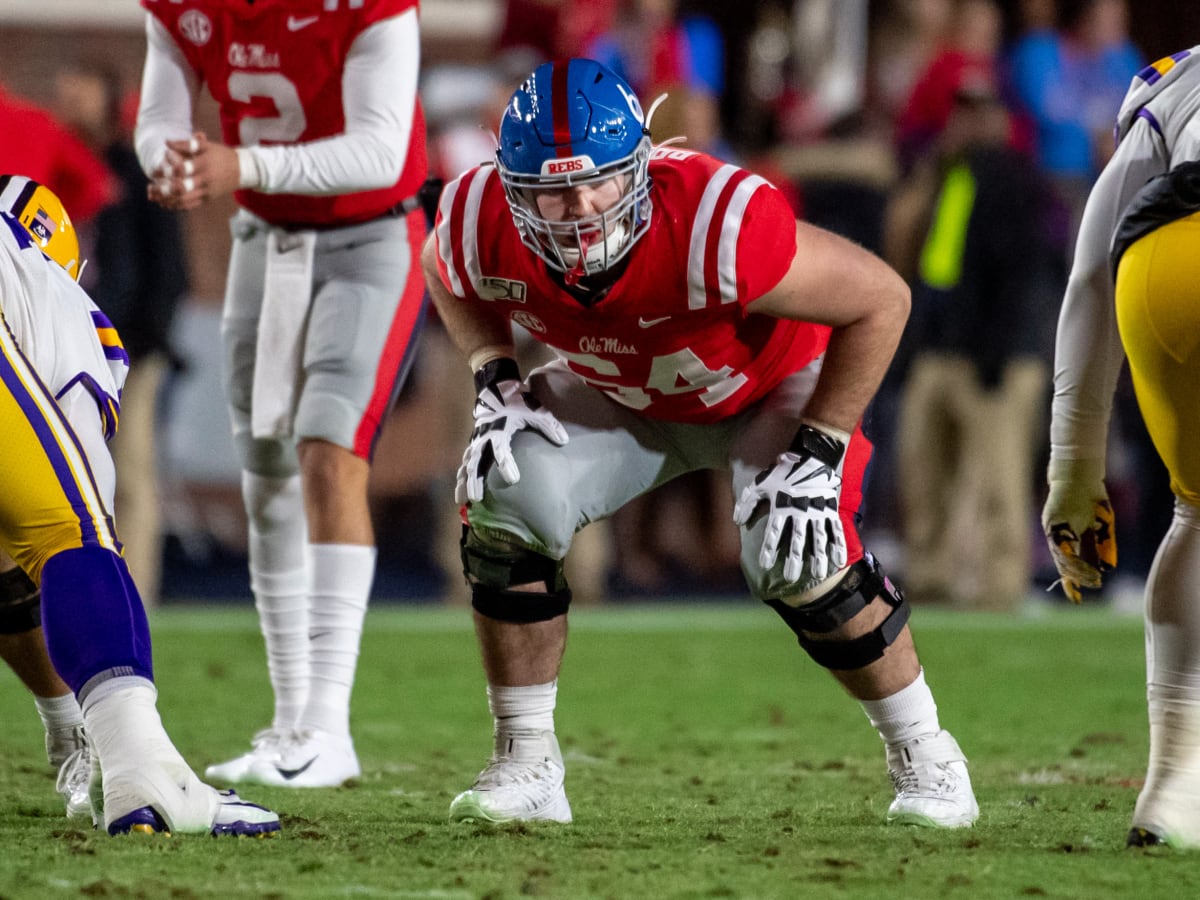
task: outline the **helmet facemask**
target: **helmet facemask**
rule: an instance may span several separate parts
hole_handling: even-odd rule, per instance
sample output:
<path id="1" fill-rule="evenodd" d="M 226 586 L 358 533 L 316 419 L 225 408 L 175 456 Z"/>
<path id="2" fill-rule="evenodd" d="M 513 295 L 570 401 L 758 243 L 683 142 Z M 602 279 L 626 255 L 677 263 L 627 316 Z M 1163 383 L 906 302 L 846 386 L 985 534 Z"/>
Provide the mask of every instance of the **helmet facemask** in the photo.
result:
<path id="1" fill-rule="evenodd" d="M 498 153 L 497 167 L 518 230 L 524 243 L 553 269 L 566 274 L 568 282 L 607 271 L 628 254 L 634 244 L 649 228 L 651 213 L 650 186 L 648 168 L 651 146 L 649 137 L 643 137 L 629 156 L 598 167 L 586 156 L 545 162 L 543 168 L 546 172 L 533 175 L 507 169 Z M 586 217 L 557 220 L 548 219 L 541 212 L 537 203 L 539 192 L 563 191 L 576 186 L 600 184 L 611 179 L 620 181 L 620 199 L 603 212 Z M 567 170 L 558 175 L 551 172 L 556 168 Z"/>

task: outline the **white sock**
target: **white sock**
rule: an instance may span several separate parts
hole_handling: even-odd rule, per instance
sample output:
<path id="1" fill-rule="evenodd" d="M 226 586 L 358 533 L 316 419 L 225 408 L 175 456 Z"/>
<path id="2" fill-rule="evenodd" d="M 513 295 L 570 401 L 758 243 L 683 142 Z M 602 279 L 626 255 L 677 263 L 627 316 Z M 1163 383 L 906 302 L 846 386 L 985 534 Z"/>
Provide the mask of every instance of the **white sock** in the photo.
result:
<path id="1" fill-rule="evenodd" d="M 1200 509 L 1177 502 L 1174 519 L 1159 549 L 1147 582 L 1147 612 L 1145 624 L 1150 750 L 1146 781 L 1138 799 L 1133 824 L 1182 840 L 1194 846 L 1200 845 L 1200 610 L 1195 602 L 1195 586 L 1200 575 Z"/>
<path id="2" fill-rule="evenodd" d="M 923 667 L 912 683 L 891 696 L 875 701 L 860 701 L 862 706 L 870 721 L 887 745 L 893 745 L 907 741 L 920 735 L 935 733 L 940 730 L 936 704 L 924 677 Z"/>
<path id="3" fill-rule="evenodd" d="M 309 637 L 310 657 L 309 696 L 299 723 L 301 728 L 316 728 L 338 735 L 349 736 L 349 710 L 363 626 L 375 569 L 377 550 L 371 546 L 340 544 L 312 544 L 309 549 L 313 574 L 309 613 Z"/>
<path id="4" fill-rule="evenodd" d="M 521 730 L 554 731 L 554 714 L 557 692 L 557 680 L 544 684 L 516 687 L 488 685 L 487 690 L 489 708 L 495 720 L 496 733 Z"/>
<path id="5" fill-rule="evenodd" d="M 305 518 L 300 477 L 270 478 L 243 472 L 243 494 L 250 526 L 249 535 L 250 577 L 266 651 L 269 674 L 274 695 L 273 728 L 286 731 L 295 725 L 307 701 L 309 670 L 309 582 Z"/>
<path id="6" fill-rule="evenodd" d="M 52 766 L 60 766 L 67 757 L 58 758 L 60 748 L 68 754 L 75 747 L 72 740 L 55 740 L 56 736 L 70 737 L 75 729 L 83 724 L 82 712 L 73 693 L 69 693 L 56 697 L 34 697 L 36 707 L 46 732 L 46 743 L 48 760 Z"/>

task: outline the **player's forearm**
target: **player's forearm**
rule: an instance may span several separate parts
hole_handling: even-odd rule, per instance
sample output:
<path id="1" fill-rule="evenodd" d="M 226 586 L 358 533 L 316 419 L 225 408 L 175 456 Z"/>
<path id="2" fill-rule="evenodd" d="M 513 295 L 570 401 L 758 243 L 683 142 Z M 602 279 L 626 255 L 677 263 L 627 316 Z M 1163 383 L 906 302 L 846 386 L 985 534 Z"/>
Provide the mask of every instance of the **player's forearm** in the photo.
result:
<path id="1" fill-rule="evenodd" d="M 1051 449 L 1055 457 L 1065 459 L 1104 459 L 1114 394 L 1124 357 L 1112 307 L 1113 301 L 1107 273 L 1099 268 L 1089 279 L 1076 272 L 1070 280 L 1061 312 L 1056 341 L 1051 427 Z"/>
<path id="2" fill-rule="evenodd" d="M 881 310 L 879 314 L 851 325 L 833 330 L 816 387 L 805 409 L 805 418 L 848 432 L 853 432 L 878 389 L 895 354 L 905 319 L 902 314 Z"/>
<path id="3" fill-rule="evenodd" d="M 198 81 L 167 32 L 157 20 L 147 14 L 147 52 L 145 60 L 134 143 L 139 162 L 149 177 L 166 157 L 168 140 L 186 140 L 192 136 L 193 97 L 198 90 Z"/>
<path id="4" fill-rule="evenodd" d="M 346 134 L 298 145 L 239 147 L 237 151 L 240 172 L 239 187 L 263 192 L 326 196 L 386 188 L 396 183 L 402 170 L 409 133 L 400 131 L 381 131 L 376 133 Z"/>
<path id="5" fill-rule="evenodd" d="M 1140 127 L 1126 139 L 1093 188 L 1082 217 L 1071 272 L 1060 313 L 1056 337 L 1051 432 L 1052 453 L 1059 459 L 1104 459 L 1113 397 L 1124 356 L 1116 322 L 1114 289 L 1109 252 L 1113 236 L 1127 203 L 1157 167 L 1152 147 L 1145 149 L 1137 142 L 1148 129 Z"/>
<path id="6" fill-rule="evenodd" d="M 468 361 L 473 372 L 494 359 L 516 356 L 511 326 L 506 317 L 454 296 L 443 284 L 437 268 L 435 243 L 432 235 L 424 249 L 422 257 L 426 284 L 433 304 L 450 338 Z"/>

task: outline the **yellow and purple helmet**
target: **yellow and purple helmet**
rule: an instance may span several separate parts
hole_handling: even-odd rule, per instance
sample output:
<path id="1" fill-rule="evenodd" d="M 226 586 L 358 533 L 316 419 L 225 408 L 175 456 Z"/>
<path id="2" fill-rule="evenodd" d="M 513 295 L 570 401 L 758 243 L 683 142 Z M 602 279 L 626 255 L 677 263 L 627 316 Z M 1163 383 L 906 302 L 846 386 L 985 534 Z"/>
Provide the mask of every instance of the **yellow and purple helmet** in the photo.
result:
<path id="1" fill-rule="evenodd" d="M 69 216 L 57 195 L 46 186 L 25 176 L 15 175 L 0 175 L 0 212 L 7 213 L 21 224 L 42 252 L 68 272 L 77 282 L 82 268 L 78 236 Z"/>

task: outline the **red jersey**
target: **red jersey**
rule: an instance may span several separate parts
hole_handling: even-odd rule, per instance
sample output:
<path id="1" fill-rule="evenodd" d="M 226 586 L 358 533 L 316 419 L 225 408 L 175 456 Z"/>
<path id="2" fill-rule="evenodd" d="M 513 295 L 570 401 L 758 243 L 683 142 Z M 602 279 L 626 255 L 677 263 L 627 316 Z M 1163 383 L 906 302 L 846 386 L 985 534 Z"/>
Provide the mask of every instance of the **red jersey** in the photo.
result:
<path id="1" fill-rule="evenodd" d="M 745 306 L 779 284 L 796 253 L 795 214 L 782 194 L 760 176 L 700 153 L 666 148 L 654 150 L 650 162 L 652 211 L 649 229 L 631 249 L 625 271 L 599 303 L 587 308 L 558 285 L 540 258 L 522 244 L 494 166 L 478 166 L 445 186 L 436 227 L 440 274 L 449 292 L 466 301 L 494 306 L 559 353 L 579 376 L 620 403 L 662 420 L 699 423 L 713 422 L 742 411 L 823 352 L 830 336 L 828 327 L 746 312 Z"/>
<path id="2" fill-rule="evenodd" d="M 286 144 L 308 142 L 341 134 L 345 130 L 341 75 L 354 38 L 375 23 L 417 7 L 418 0 L 144 0 L 140 4 L 165 26 L 187 61 L 219 105 L 223 142 L 231 146 Z M 424 118 L 418 101 L 404 168 L 397 183 L 389 188 L 327 196 L 269 194 L 241 189 L 234 194 L 237 203 L 271 223 L 302 225 L 347 225 L 375 218 L 416 193 L 426 175 Z"/>

